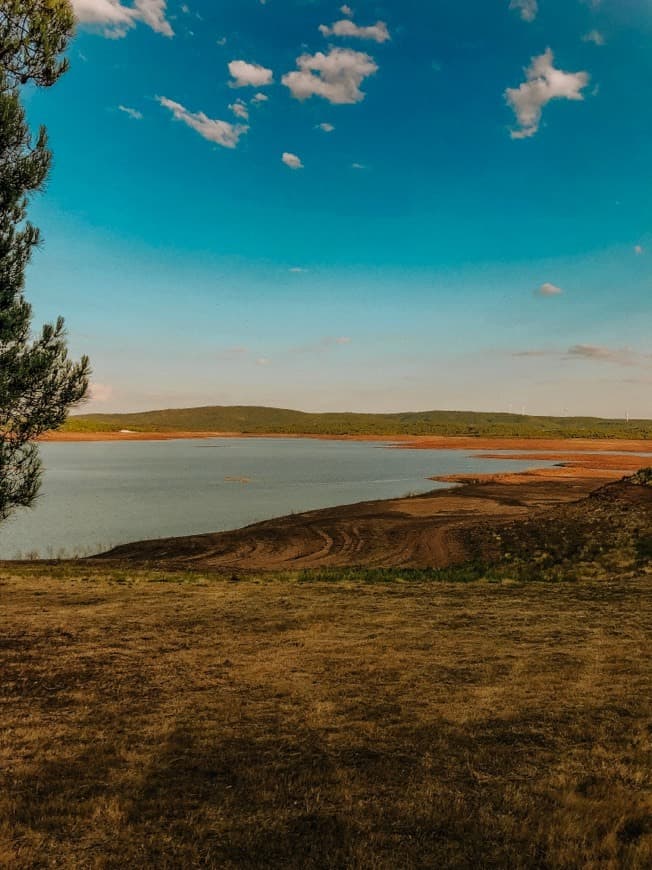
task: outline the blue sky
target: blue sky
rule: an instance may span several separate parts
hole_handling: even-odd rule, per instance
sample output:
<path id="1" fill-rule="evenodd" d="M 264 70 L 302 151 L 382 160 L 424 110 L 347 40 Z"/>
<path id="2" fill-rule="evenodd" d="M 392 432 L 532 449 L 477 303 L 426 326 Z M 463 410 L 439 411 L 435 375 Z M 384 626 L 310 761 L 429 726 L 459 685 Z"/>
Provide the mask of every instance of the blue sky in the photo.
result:
<path id="1" fill-rule="evenodd" d="M 53 90 L 27 94 L 30 121 L 47 124 L 56 161 L 47 191 L 33 203 L 32 215 L 46 241 L 30 269 L 28 293 L 38 320 L 65 315 L 73 353 L 91 355 L 95 384 L 89 410 L 126 410 L 204 404 L 263 404 L 315 410 L 407 410 L 447 408 L 652 417 L 652 116 L 648 96 L 652 78 L 652 5 L 646 0 L 510 0 L 359 2 L 347 6 L 322 0 L 190 0 L 185 4 L 155 0 L 74 0 L 80 27 L 70 50 L 71 70 Z"/>

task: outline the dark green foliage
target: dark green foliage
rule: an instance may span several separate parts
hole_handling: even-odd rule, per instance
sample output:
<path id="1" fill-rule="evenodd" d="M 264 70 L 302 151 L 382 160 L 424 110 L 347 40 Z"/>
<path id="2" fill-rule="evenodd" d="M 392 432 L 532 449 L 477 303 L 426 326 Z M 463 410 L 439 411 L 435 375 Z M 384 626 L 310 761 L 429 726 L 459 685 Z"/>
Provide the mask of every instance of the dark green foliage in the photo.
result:
<path id="1" fill-rule="evenodd" d="M 636 541 L 636 549 L 639 560 L 645 563 L 652 563 L 652 535 L 648 535 L 640 538 Z"/>
<path id="2" fill-rule="evenodd" d="M 523 582 L 542 580 L 551 581 L 614 578 L 652 569 L 652 498 L 649 492 L 631 484 L 636 482 L 631 477 L 607 485 L 581 501 L 557 506 L 552 511 L 536 512 L 527 517 L 498 527 L 481 523 L 465 532 L 465 545 L 473 560 L 490 565 L 493 572 L 502 573 Z"/>
<path id="3" fill-rule="evenodd" d="M 652 487 L 652 468 L 647 468 L 641 469 L 627 480 L 635 485 Z"/>
<path id="4" fill-rule="evenodd" d="M 68 361 L 63 320 L 44 326 L 39 336 L 33 337 L 31 331 L 31 307 L 24 297 L 25 271 L 34 249 L 39 244 L 39 231 L 25 220 L 29 196 L 43 188 L 51 163 L 46 134 L 43 127 L 33 143 L 20 100 L 19 85 L 30 81 L 43 86 L 51 85 L 66 68 L 58 53 L 64 48 L 72 26 L 72 13 L 69 3 L 56 0 L 4 1 L 0 15 L 0 235 L 0 519 L 5 519 L 15 507 L 29 505 L 39 489 L 40 464 L 34 439 L 43 432 L 60 426 L 66 419 L 68 408 L 84 396 L 88 383 L 88 360 L 84 358 L 77 364 Z"/>
<path id="5" fill-rule="evenodd" d="M 248 434 L 364 435 L 369 436 L 416 435 L 542 438 L 615 438 L 652 439 L 652 420 L 631 421 L 573 417 L 540 417 L 501 413 L 484 413 L 459 411 L 432 411 L 390 414 L 330 413 L 316 414 L 284 409 L 240 406 L 187 408 L 128 414 L 74 416 L 66 426 L 66 430 L 81 432 L 119 431 L 123 429 L 152 432 L 236 432 Z"/>
<path id="6" fill-rule="evenodd" d="M 74 25 L 73 11 L 68 0 L 2 0 L 0 11 L 0 65 L 9 84 L 26 84 L 29 80 L 39 86 L 51 86 L 68 67 L 68 61 L 59 57 L 65 49 Z"/>

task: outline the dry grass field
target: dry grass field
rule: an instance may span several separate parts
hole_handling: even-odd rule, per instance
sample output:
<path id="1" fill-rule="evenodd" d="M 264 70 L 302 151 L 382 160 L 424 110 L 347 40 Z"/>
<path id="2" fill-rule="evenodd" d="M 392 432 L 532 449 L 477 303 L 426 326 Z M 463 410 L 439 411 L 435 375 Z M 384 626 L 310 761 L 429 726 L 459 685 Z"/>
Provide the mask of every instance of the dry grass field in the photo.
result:
<path id="1" fill-rule="evenodd" d="M 612 580 L 546 583 L 449 583 L 406 580 L 397 568 L 393 582 L 300 582 L 301 575 L 238 578 L 69 564 L 0 567 L 1 599 L 0 866 L 10 868 L 264 868 L 385 868 L 438 867 L 645 868 L 652 866 L 652 609 L 649 566 Z"/>

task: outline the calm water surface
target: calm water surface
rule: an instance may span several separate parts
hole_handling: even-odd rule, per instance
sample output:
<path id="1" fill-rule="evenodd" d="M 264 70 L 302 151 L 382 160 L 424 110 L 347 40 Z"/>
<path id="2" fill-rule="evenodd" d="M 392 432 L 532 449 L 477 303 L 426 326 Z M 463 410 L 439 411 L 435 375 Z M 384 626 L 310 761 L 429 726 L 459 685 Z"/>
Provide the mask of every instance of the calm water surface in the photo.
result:
<path id="1" fill-rule="evenodd" d="M 453 451 L 391 450 L 379 444 L 289 439 L 212 439 L 156 442 L 74 443 L 50 443 L 42 445 L 41 453 L 46 469 L 42 491 L 35 509 L 20 511 L 0 527 L 0 558 L 47 557 L 88 554 L 135 540 L 226 530 L 289 513 L 427 491 L 443 486 L 426 479 L 432 475 L 531 468 L 532 462 L 482 460 L 476 455 Z"/>

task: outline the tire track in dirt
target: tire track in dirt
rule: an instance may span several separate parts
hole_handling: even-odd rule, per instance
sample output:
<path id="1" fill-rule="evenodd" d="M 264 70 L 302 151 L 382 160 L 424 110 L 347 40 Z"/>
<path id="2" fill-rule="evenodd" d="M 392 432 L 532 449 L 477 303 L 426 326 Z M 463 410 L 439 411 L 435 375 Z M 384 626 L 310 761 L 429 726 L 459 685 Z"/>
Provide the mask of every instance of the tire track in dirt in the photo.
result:
<path id="1" fill-rule="evenodd" d="M 238 571 L 358 566 L 445 567 L 471 558 L 463 533 L 481 524 L 497 525 L 582 498 L 605 483 L 601 477 L 533 480 L 517 484 L 495 481 L 469 484 L 453 490 L 438 491 L 411 498 L 363 503 L 274 519 L 235 531 L 141 542 L 122 546 L 93 558 L 105 560 L 183 568 L 234 570 Z"/>

